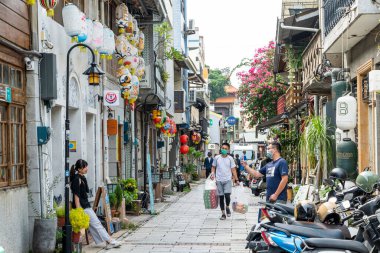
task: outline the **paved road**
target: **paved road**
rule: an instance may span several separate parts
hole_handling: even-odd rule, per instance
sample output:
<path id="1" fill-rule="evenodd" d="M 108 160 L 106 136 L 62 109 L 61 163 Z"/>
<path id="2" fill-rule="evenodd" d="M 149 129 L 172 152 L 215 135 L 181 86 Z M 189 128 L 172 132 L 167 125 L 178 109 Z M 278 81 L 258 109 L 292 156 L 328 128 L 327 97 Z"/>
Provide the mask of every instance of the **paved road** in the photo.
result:
<path id="1" fill-rule="evenodd" d="M 215 253 L 236 252 L 249 252 L 244 249 L 246 236 L 251 227 L 257 220 L 257 206 L 254 204 L 259 200 L 251 195 L 248 188 L 245 193 L 251 200 L 249 211 L 245 214 L 233 213 L 231 217 L 223 221 L 219 220 L 220 214 L 220 210 L 205 210 L 203 204 L 203 184 L 195 187 L 192 191 L 174 203 L 163 212 L 149 221 L 144 225 L 123 240 L 122 248 L 109 250 L 107 252 L 115 253 L 124 252 L 140 253 L 157 252 L 171 252 L 192 253 L 211 252 Z"/>

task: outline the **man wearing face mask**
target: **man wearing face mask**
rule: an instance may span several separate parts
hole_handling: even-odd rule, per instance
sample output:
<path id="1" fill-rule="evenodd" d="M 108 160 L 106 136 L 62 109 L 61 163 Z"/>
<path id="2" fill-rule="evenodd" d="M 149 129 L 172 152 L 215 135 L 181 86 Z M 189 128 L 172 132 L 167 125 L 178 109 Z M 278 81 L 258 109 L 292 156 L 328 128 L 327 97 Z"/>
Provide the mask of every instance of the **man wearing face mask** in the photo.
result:
<path id="1" fill-rule="evenodd" d="M 222 213 L 221 220 L 226 220 L 226 215 L 229 217 L 231 216 L 231 212 L 229 207 L 230 203 L 230 197 L 232 190 L 232 184 L 231 179 L 233 178 L 237 184 L 238 180 L 236 170 L 236 165 L 233 157 L 228 155 L 230 147 L 229 143 L 223 143 L 221 150 L 221 155 L 216 156 L 213 162 L 211 173 L 211 179 L 216 178 L 217 190 L 219 198 L 220 206 Z"/>
<path id="2" fill-rule="evenodd" d="M 273 202 L 277 201 L 287 203 L 287 194 L 288 172 L 288 166 L 286 160 L 281 157 L 281 145 L 277 142 L 273 142 L 268 145 L 267 154 L 268 158 L 272 159 L 272 161 L 268 163 L 258 171 L 251 168 L 244 162 L 243 165 L 247 172 L 256 178 L 266 176 L 267 191 L 266 194 L 266 201 Z"/>

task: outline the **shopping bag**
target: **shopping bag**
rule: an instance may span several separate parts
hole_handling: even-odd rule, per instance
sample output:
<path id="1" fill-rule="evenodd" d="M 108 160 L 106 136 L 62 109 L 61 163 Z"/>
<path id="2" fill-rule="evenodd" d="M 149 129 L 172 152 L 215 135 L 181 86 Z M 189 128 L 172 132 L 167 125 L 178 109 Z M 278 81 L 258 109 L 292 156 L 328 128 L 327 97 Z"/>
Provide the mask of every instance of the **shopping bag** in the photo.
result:
<path id="1" fill-rule="evenodd" d="M 218 199 L 217 190 L 216 181 L 211 179 L 210 176 L 206 179 L 204 192 L 203 196 L 205 209 L 216 209 L 218 206 Z"/>
<path id="2" fill-rule="evenodd" d="M 239 213 L 244 214 L 248 211 L 249 195 L 246 194 L 243 185 L 243 183 L 240 183 L 240 185 L 236 187 L 234 193 L 233 197 L 232 206 L 233 211 Z"/>

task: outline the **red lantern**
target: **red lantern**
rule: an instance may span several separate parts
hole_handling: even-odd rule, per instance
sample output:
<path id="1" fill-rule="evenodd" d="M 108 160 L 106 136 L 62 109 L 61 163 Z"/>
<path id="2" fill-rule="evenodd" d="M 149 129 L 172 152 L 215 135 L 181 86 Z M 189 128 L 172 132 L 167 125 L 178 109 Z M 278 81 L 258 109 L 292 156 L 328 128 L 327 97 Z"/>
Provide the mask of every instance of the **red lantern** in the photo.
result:
<path id="1" fill-rule="evenodd" d="M 159 124 L 161 121 L 161 117 L 157 117 L 153 119 L 154 124 Z"/>
<path id="2" fill-rule="evenodd" d="M 180 153 L 183 154 L 187 154 L 189 151 L 189 146 L 187 145 L 182 145 L 180 148 Z"/>
<path id="3" fill-rule="evenodd" d="M 180 138 L 180 143 L 182 144 L 186 144 L 188 141 L 188 136 L 184 134 L 185 135 L 181 135 Z"/>

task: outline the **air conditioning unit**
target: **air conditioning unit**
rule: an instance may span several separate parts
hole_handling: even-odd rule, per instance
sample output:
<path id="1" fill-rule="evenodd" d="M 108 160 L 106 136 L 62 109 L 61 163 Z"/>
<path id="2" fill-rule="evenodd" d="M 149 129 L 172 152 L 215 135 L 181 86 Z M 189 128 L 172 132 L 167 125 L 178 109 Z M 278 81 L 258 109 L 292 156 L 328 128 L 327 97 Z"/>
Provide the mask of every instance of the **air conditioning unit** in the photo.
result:
<path id="1" fill-rule="evenodd" d="M 190 35 L 195 34 L 195 23 L 193 19 L 191 19 L 190 18 L 188 27 L 186 33 L 188 35 Z"/>
<path id="2" fill-rule="evenodd" d="M 175 91 L 174 92 L 174 105 L 175 113 L 184 113 L 186 109 L 185 106 L 186 97 L 185 96 L 186 94 L 184 90 L 177 90 Z"/>
<path id="3" fill-rule="evenodd" d="M 208 149 L 211 150 L 215 150 L 216 148 L 216 144 L 208 144 Z"/>
<path id="4" fill-rule="evenodd" d="M 151 75 L 151 67 L 150 65 L 146 65 L 145 68 L 145 73 L 142 78 L 140 82 L 140 88 L 143 89 L 148 89 L 152 88 Z"/>

